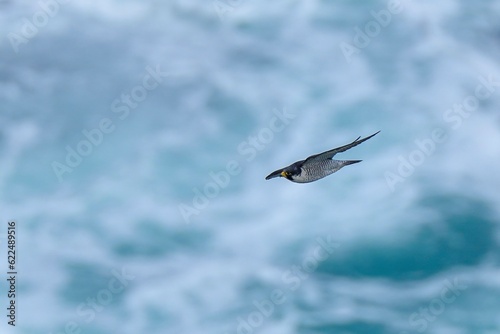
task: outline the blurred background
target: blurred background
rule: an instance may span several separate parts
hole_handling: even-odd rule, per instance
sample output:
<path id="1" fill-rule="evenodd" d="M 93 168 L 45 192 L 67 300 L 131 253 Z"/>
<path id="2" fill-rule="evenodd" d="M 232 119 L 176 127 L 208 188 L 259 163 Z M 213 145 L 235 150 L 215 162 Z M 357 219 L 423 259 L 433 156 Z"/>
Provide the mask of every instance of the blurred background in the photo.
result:
<path id="1" fill-rule="evenodd" d="M 432 333 L 500 333 L 500 174 L 498 170 L 500 154 L 500 1 L 304 1 L 188 0 L 23 1 L 0 2 L 0 95 L 1 277 L 7 277 L 6 238 L 8 220 L 17 221 L 17 327 L 7 326 L 7 283 L 0 280 L 1 333 L 205 333 L 209 334 Z M 271 171 L 380 130 L 377 136 L 338 157 L 364 161 L 311 184 L 294 184 L 283 179 L 263 180 Z"/>

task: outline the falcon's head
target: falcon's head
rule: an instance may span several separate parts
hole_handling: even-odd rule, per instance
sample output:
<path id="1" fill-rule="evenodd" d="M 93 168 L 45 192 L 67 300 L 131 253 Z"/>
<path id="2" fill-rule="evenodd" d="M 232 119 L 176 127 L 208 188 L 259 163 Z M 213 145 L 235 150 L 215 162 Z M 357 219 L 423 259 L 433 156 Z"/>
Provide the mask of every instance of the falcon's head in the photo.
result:
<path id="1" fill-rule="evenodd" d="M 289 180 L 293 180 L 293 177 L 301 174 L 301 170 L 300 166 L 302 162 L 302 161 L 293 164 L 289 166 L 275 171 L 270 174 L 266 177 L 266 181 L 267 180 L 277 177 L 283 177 L 288 179 Z"/>

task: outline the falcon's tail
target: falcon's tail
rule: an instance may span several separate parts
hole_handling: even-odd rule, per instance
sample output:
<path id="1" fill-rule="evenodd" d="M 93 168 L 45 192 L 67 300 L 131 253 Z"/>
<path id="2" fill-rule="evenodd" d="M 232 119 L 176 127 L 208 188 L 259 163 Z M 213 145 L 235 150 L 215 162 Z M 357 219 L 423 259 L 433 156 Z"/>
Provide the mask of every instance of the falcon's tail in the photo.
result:
<path id="1" fill-rule="evenodd" d="M 341 161 L 342 163 L 342 167 L 349 165 L 358 163 L 362 161 L 363 160 L 343 160 Z"/>

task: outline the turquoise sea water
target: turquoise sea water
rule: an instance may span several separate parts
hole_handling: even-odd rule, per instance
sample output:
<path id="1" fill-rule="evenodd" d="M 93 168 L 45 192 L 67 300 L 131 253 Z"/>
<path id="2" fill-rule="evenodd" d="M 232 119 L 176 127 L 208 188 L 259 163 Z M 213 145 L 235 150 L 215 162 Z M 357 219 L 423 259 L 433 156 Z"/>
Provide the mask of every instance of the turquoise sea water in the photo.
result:
<path id="1" fill-rule="evenodd" d="M 1 189 L 0 276 L 7 278 L 7 221 L 17 221 L 17 326 L 7 326 L 8 288 L 5 278 L 0 285 L 0 333 L 149 333 L 266 334 L 381 333 L 500 334 L 500 175 L 498 171 L 500 152 L 500 1 L 404 1 L 400 3 L 383 1 L 131 1 L 102 0 L 0 2 L 0 183 Z M 270 172 L 311 155 L 380 131 L 379 135 L 338 157 L 364 161 L 311 184 L 294 184 L 282 179 L 263 180 Z"/>

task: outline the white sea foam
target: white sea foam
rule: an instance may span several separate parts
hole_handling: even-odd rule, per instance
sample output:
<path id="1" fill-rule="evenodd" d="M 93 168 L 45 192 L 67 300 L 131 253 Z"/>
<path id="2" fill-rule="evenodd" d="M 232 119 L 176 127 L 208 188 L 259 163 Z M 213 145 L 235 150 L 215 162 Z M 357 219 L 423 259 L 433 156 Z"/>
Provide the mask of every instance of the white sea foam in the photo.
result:
<path id="1" fill-rule="evenodd" d="M 428 333 L 461 333 L 462 328 L 491 330 L 500 326 L 497 319 L 500 284 L 497 278 L 499 231 L 498 159 L 500 90 L 482 104 L 455 130 L 442 118 L 446 110 L 473 93 L 480 76 L 500 75 L 493 44 L 480 47 L 453 26 L 464 24 L 474 29 L 473 18 L 461 18 L 466 5 L 455 2 L 409 2 L 408 7 L 348 65 L 339 49 L 339 43 L 353 38 L 353 28 L 371 21 L 370 11 L 383 9 L 385 2 L 369 2 L 364 5 L 341 5 L 312 1 L 287 7 L 280 3 L 240 1 L 222 22 L 210 2 L 182 1 L 144 3 L 107 1 L 95 5 L 84 1 L 69 2 L 51 23 L 13 56 L 0 52 L 0 59 L 10 61 L 9 70 L 0 70 L 0 95 L 8 109 L 2 116 L 0 147 L 3 220 L 15 218 L 19 224 L 20 270 L 22 274 L 20 327 L 29 333 L 60 332 L 69 321 L 76 321 L 85 332 L 160 333 L 237 333 L 238 317 L 246 318 L 256 310 L 254 302 L 270 298 L 273 288 L 288 291 L 285 301 L 254 331 L 262 333 L 328 333 L 333 327 L 350 332 L 350 326 L 371 334 L 381 328 L 389 332 L 415 331 L 408 317 L 439 296 L 446 280 L 457 277 L 470 287 L 429 326 Z M 104 117 L 116 118 L 110 107 L 113 100 L 137 85 L 146 66 L 157 64 L 177 75 L 168 78 L 124 121 L 59 185 L 49 166 L 52 161 L 64 159 L 65 147 L 81 140 L 81 131 L 95 126 Z M 338 157 L 364 160 L 320 181 L 302 186 L 282 179 L 264 180 L 269 171 L 382 129 L 379 135 Z M 239 162 L 242 169 L 187 226 L 178 210 L 179 203 L 193 204 L 194 188 L 202 189 L 211 180 L 210 172 L 222 171 L 231 159 Z M 75 311 L 79 304 L 106 288 L 112 269 L 126 267 L 137 278 L 89 323 Z M 436 127 L 445 129 L 449 137 L 391 192 L 384 174 L 398 169 L 398 156 L 407 157 L 418 148 L 414 141 L 428 138 Z M 330 235 L 341 247 L 294 292 L 281 277 L 293 265 L 299 265 L 314 252 L 317 238 Z M 269 125 L 274 109 L 291 111 L 297 117 L 248 161 L 237 146 Z M 380 270 L 403 252 L 409 261 L 430 253 L 427 264 L 410 279 L 410 273 Z M 37 4 L 8 4 L 5 22 L 17 30 L 20 18 L 37 11 Z M 456 213 L 478 218 L 469 224 L 484 240 L 468 239 L 468 233 L 455 229 Z M 472 258 L 456 245 L 465 242 L 477 257 Z M 477 34 L 493 33 L 494 26 L 481 26 Z M 497 5 L 492 3 L 482 14 L 494 16 Z M 436 198 L 458 202 L 458 208 L 439 202 Z M 460 211 L 484 205 L 485 212 Z M 369 247 L 386 252 L 372 256 Z M 441 254 L 457 259 L 441 262 Z M 428 230 L 430 241 L 419 235 Z M 478 320 L 477 309 L 486 310 Z M 482 244 L 492 246 L 481 252 Z"/>

